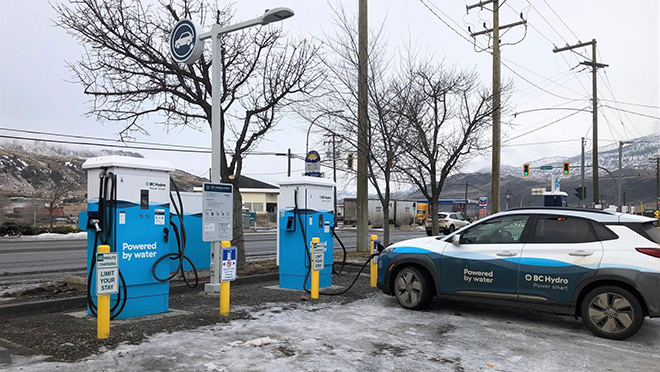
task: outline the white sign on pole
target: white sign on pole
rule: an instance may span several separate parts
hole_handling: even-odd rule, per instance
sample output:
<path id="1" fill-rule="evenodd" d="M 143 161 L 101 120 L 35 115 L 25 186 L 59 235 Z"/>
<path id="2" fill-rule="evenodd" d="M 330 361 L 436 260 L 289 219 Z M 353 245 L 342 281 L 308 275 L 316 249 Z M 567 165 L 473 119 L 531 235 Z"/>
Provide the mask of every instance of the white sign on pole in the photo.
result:
<path id="1" fill-rule="evenodd" d="M 114 294 L 118 293 L 119 288 L 118 275 L 118 255 L 115 251 L 111 253 L 97 253 L 96 261 L 97 283 L 97 295 L 101 295 Z"/>
<path id="2" fill-rule="evenodd" d="M 232 241 L 233 203 L 233 186 L 230 184 L 223 184 L 203 183 L 202 208 L 202 240 L 206 242 L 223 241 Z"/>
<path id="3" fill-rule="evenodd" d="M 237 247 L 226 247 L 222 249 L 221 272 L 221 281 L 232 281 L 236 279 L 237 275 Z"/>
<path id="4" fill-rule="evenodd" d="M 534 195 L 543 195 L 546 190 L 546 189 L 542 187 L 540 188 L 531 188 L 531 194 Z"/>
<path id="5" fill-rule="evenodd" d="M 198 39 L 198 27 L 191 20 L 183 19 L 175 24 L 170 35 L 170 51 L 173 58 L 176 62 L 190 64 L 194 63 L 200 56 L 203 50 L 204 43 Z"/>
<path id="6" fill-rule="evenodd" d="M 313 265 L 312 270 L 323 270 L 324 266 L 324 261 L 325 243 L 319 243 L 321 242 L 315 244 L 315 246 L 313 250 Z"/>

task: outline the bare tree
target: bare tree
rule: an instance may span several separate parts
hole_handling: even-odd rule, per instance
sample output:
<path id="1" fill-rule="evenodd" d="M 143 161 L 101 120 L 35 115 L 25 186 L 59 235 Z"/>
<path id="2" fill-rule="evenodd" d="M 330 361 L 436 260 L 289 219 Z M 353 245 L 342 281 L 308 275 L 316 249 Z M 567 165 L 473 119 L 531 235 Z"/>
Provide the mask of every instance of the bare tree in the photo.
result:
<path id="1" fill-rule="evenodd" d="M 438 200 L 446 178 L 478 151 L 484 149 L 488 144 L 486 130 L 489 126 L 493 109 L 492 104 L 491 93 L 479 84 L 476 73 L 445 68 L 441 65 L 435 65 L 430 61 L 416 63 L 411 60 L 406 74 L 401 77 L 399 83 L 399 100 L 395 105 L 399 109 L 400 121 L 408 127 L 408 135 L 402 138 L 406 148 L 405 155 L 399 158 L 398 167 L 407 174 L 409 180 L 418 187 L 429 202 L 432 221 L 432 234 L 438 235 Z"/>
<path id="2" fill-rule="evenodd" d="M 396 175 L 394 171 L 395 159 L 399 157 L 404 149 L 398 139 L 403 128 L 398 122 L 391 109 L 398 93 L 393 89 L 392 84 L 396 71 L 388 54 L 383 22 L 378 28 L 370 31 L 368 61 L 368 80 L 369 90 L 368 121 L 370 144 L 369 148 L 368 175 L 371 185 L 375 189 L 383 209 L 384 244 L 389 245 L 389 216 L 392 180 Z M 314 114 L 327 114 L 333 118 L 329 124 L 320 126 L 341 138 L 341 150 L 355 153 L 357 149 L 357 116 L 358 40 L 357 20 L 355 16 L 349 16 L 340 5 L 334 8 L 335 35 L 327 35 L 325 45 L 328 50 L 322 63 L 329 74 L 322 89 L 324 99 L 316 101 L 313 107 Z"/>
<path id="3" fill-rule="evenodd" d="M 284 109 L 314 91 L 324 76 L 316 61 L 319 49 L 305 40 L 289 41 L 279 27 L 252 28 L 227 34 L 221 36 L 222 48 L 220 61 L 211 61 L 209 47 L 197 62 L 189 66 L 176 63 L 169 54 L 168 40 L 172 25 L 180 18 L 189 18 L 204 26 L 214 23 L 224 25 L 232 23 L 232 5 L 219 9 L 201 0 L 162 1 L 159 6 L 145 6 L 138 0 L 81 0 L 68 4 L 55 5 L 55 9 L 59 15 L 58 25 L 68 30 L 85 48 L 86 52 L 80 60 L 69 65 L 78 80 L 85 88 L 85 93 L 92 97 L 90 114 L 102 121 L 115 121 L 123 124 L 122 139 L 129 139 L 136 133 L 148 134 L 144 122 L 153 122 L 154 116 L 169 130 L 181 127 L 200 129 L 204 124 L 211 125 L 211 63 L 222 63 L 222 85 L 221 112 L 221 180 L 234 185 L 233 242 L 238 248 L 238 263 L 240 268 L 245 262 L 244 240 L 241 219 L 242 201 L 238 186 L 244 158 L 278 122 Z"/>
<path id="4" fill-rule="evenodd" d="M 63 201 L 73 193 L 76 186 L 76 184 L 72 182 L 59 182 L 39 191 L 38 195 L 43 204 L 44 208 L 49 212 L 50 227 L 53 228 L 54 212 L 60 206 Z"/>

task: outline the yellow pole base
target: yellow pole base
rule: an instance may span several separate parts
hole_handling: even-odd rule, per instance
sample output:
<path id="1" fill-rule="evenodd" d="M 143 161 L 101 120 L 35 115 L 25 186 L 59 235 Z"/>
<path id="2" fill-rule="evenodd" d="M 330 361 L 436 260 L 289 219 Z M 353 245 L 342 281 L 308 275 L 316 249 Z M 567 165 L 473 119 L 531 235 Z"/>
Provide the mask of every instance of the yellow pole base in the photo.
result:
<path id="1" fill-rule="evenodd" d="M 371 287 L 376 287 L 377 285 L 377 264 L 376 264 L 374 259 L 372 257 L 370 267 L 370 283 Z M 374 241 L 378 239 L 378 235 L 371 235 L 371 254 L 375 253 L 375 246 Z"/>
<path id="2" fill-rule="evenodd" d="M 319 297 L 320 274 L 318 270 L 313 270 L 311 276 L 312 276 L 311 281 L 311 298 L 314 299 L 318 299 Z"/>
<path id="3" fill-rule="evenodd" d="M 110 295 L 97 295 L 97 339 L 108 339 L 110 332 Z M 97 249 L 97 253 L 110 253 L 110 245 L 99 245 Z M 89 283 L 89 285 L 93 285 L 93 283 Z"/>
<path id="4" fill-rule="evenodd" d="M 230 281 L 221 281 L 220 284 L 220 316 L 229 316 L 230 310 Z"/>

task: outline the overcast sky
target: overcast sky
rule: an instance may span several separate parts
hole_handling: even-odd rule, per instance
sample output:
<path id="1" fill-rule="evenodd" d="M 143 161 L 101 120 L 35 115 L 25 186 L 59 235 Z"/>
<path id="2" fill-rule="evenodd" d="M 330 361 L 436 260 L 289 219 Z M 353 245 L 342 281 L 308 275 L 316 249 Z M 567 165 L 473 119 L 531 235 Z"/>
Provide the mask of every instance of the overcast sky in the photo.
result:
<path id="1" fill-rule="evenodd" d="M 640 115 L 659 117 L 659 9 L 657 0 L 638 0 L 627 2 L 607 0 L 509 0 L 501 8 L 500 24 L 516 22 L 521 12 L 530 26 L 513 28 L 502 36 L 502 43 L 517 43 L 502 47 L 502 78 L 514 80 L 515 91 L 508 103 L 511 113 L 542 108 L 588 108 L 591 100 L 591 73 L 578 63 L 591 57 L 591 48 L 582 48 L 573 52 L 553 53 L 553 47 L 596 39 L 598 43 L 598 61 L 610 65 L 598 73 L 600 98 L 602 106 L 599 119 L 599 147 L 659 132 L 660 121 Z M 7 128 L 117 139 L 121 126 L 115 123 L 101 123 L 84 115 L 88 107 L 81 85 L 68 82 L 73 78 L 64 61 L 76 62 L 83 50 L 69 34 L 54 25 L 55 14 L 47 2 L 34 0 L 12 1 L 1 0 L 0 6 L 0 135 L 38 137 L 33 134 L 18 133 Z M 483 21 L 490 22 L 491 11 L 474 9 L 467 14 L 464 1 L 418 0 L 371 0 L 369 4 L 369 24 L 374 27 L 384 21 L 392 54 L 410 39 L 424 52 L 449 65 L 478 71 L 484 84 L 491 85 L 491 54 L 476 51 L 466 28 L 481 30 Z M 504 117 L 505 126 L 503 132 L 502 164 L 518 166 L 525 162 L 547 156 L 571 156 L 580 153 L 580 136 L 591 138 L 591 113 L 562 110 L 545 110 Z M 295 11 L 295 16 L 281 23 L 289 35 L 319 38 L 333 29 L 327 1 L 291 0 L 251 1 L 235 1 L 236 21 L 253 18 L 268 8 L 287 6 Z M 293 114 L 282 119 L 277 132 L 272 132 L 257 150 L 284 152 L 290 147 L 294 153 L 304 154 L 304 137 L 309 125 Z M 154 123 L 142 122 L 152 134 L 136 138 L 141 141 L 197 146 L 210 146 L 210 131 L 187 129 L 168 133 Z M 274 183 L 286 176 L 286 157 L 248 157 L 243 168 L 243 174 Z M 176 167 L 200 175 L 207 175 L 211 155 L 142 151 L 146 158 L 170 158 Z M 485 153 L 476 158 L 465 170 L 475 170 L 490 166 L 490 154 Z M 323 136 L 313 133 L 310 144 L 324 156 Z M 357 13 L 357 0 L 341 1 L 347 11 Z M 293 165 L 294 173 L 302 172 L 303 162 L 297 159 Z M 487 39 L 477 39 L 482 45 Z"/>

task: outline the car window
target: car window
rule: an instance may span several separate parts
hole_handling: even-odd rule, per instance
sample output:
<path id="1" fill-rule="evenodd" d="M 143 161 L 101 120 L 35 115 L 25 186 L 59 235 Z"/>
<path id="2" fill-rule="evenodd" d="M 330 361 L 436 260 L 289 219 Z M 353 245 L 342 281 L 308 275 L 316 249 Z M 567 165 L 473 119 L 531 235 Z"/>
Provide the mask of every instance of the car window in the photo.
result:
<path id="1" fill-rule="evenodd" d="M 510 215 L 484 221 L 471 227 L 462 234 L 460 238 L 460 244 L 496 244 L 515 243 L 519 242 L 525 226 L 529 218 L 529 215 Z"/>
<path id="2" fill-rule="evenodd" d="M 660 244 L 660 223 L 656 220 L 657 221 L 643 223 L 641 226 L 642 228 L 651 239 L 653 241 L 659 244 Z"/>
<path id="3" fill-rule="evenodd" d="M 457 219 L 457 218 L 456 214 L 450 214 L 450 218 L 453 219 Z"/>
<path id="4" fill-rule="evenodd" d="M 534 231 L 532 242 L 537 243 L 575 243 L 592 242 L 597 240 L 590 227 L 588 220 L 570 216 L 539 216 Z"/>
<path id="5" fill-rule="evenodd" d="M 446 218 L 447 215 L 443 213 L 439 213 L 438 216 L 439 220 L 440 219 Z"/>
<path id="6" fill-rule="evenodd" d="M 603 224 L 598 222 L 592 221 L 592 227 L 594 228 L 597 238 L 602 241 L 611 240 L 617 239 L 619 237 L 617 235 L 604 225 Z"/>

